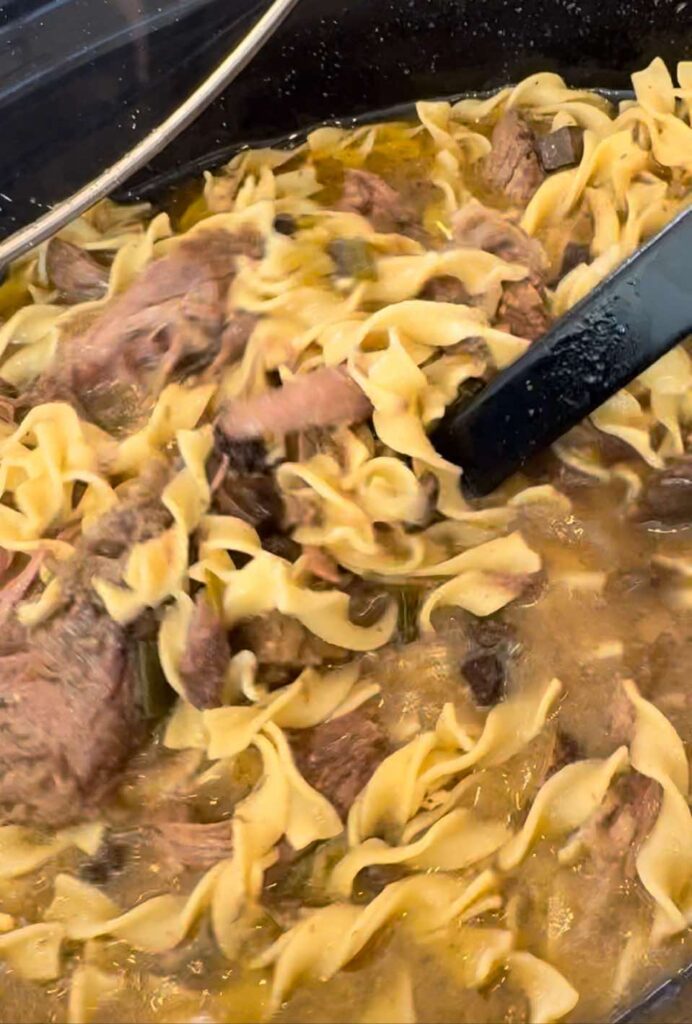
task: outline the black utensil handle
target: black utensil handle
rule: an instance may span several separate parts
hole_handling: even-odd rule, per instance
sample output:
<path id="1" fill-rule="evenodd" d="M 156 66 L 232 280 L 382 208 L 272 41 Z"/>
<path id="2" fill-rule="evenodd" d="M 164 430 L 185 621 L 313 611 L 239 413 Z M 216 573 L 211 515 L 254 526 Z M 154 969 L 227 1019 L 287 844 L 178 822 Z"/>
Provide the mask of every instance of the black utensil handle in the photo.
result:
<path id="1" fill-rule="evenodd" d="M 536 453 L 551 444 L 638 375 L 692 331 L 692 209 L 681 214 L 657 236 L 573 308 L 551 330 L 469 402 L 452 404 L 431 437 L 441 455 L 463 468 L 462 487 L 470 497 L 487 495 Z"/>

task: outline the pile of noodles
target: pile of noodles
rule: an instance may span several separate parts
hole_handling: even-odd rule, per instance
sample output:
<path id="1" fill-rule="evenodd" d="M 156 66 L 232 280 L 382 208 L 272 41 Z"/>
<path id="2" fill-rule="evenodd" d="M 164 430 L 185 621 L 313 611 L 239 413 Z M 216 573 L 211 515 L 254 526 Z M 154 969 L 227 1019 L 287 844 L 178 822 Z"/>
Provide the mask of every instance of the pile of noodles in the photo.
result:
<path id="1" fill-rule="evenodd" d="M 512 362 L 529 343 L 489 325 L 488 314 L 503 282 L 524 278 L 529 269 L 451 242 L 450 219 L 472 195 L 473 168 L 491 146 L 476 124 L 501 109 L 519 108 L 551 129 L 578 124 L 585 132 L 580 165 L 548 176 L 525 209 L 520 225 L 551 253 L 587 212 L 595 227 L 589 261 L 572 269 L 548 295 L 552 311 L 559 316 L 689 202 L 692 191 L 692 62 L 678 65 L 676 87 L 660 59 L 633 76 L 636 97 L 613 109 L 600 95 L 568 88 L 557 74 L 537 74 L 489 99 L 418 103 L 418 123 L 315 130 L 298 151 L 243 151 L 218 176 L 207 175 L 203 196 L 183 220 L 187 235 L 250 227 L 265 240 L 262 259 L 239 258 L 230 302 L 260 316 L 243 356 L 216 384 L 171 384 L 162 392 L 145 427 L 123 440 L 84 421 L 66 403 L 39 404 L 18 427 L 0 424 L 0 548 L 27 553 L 46 548 L 58 559 L 71 558 L 71 542 L 57 538 L 66 526 L 86 527 L 120 500 L 122 482 L 141 474 L 151 461 L 176 459 L 178 468 L 162 495 L 173 523 L 162 535 L 132 548 L 121 584 L 94 578 L 92 584 L 116 622 L 131 622 L 144 608 L 161 608 L 160 658 L 168 680 L 181 696 L 164 734 L 169 748 L 200 750 L 209 761 L 225 764 L 252 748 L 263 765 L 259 783 L 234 811 L 232 856 L 214 865 L 188 894 L 161 894 L 128 909 L 70 874 L 58 874 L 45 918 L 25 925 L 3 915 L 0 954 L 26 979 L 58 978 L 66 943 L 79 943 L 85 952 L 71 981 L 70 1020 L 84 1021 L 121 983 L 98 959 L 103 943 L 114 938 L 152 954 L 178 946 L 205 914 L 222 953 L 235 960 L 259 918 L 263 878 L 284 839 L 297 851 L 345 831 L 335 810 L 297 771 L 283 730 L 308 728 L 372 700 L 378 687 L 360 682 L 358 659 L 330 672 L 309 671 L 271 694 L 256 683 L 253 658 L 243 651 L 232 659 L 225 707 L 200 712 L 184 701 L 178 662 L 192 607 L 191 582 L 213 589 L 229 628 L 241 619 L 275 609 L 298 620 L 317 637 L 354 652 L 372 651 L 391 640 L 397 623 L 394 606 L 370 627 L 350 622 L 347 596 L 336 589 L 310 589 L 302 567 L 266 550 L 254 529 L 231 516 L 212 515 L 205 463 L 213 444 L 211 419 L 223 400 L 262 393 L 275 370 L 284 378 L 342 362 L 373 404 L 371 424 L 335 431 L 333 449 L 301 462 L 281 461 L 277 479 L 284 494 L 312 504 L 319 514 L 294 531 L 299 544 L 320 546 L 349 572 L 383 582 L 430 581 L 417 621 L 420 634 L 432 632 L 437 607 L 462 607 L 477 616 L 490 615 L 514 599 L 542 563 L 521 534 L 522 517 L 532 505 L 549 503 L 568 515 L 569 500 L 549 486 L 510 488 L 497 505 L 471 509 L 460 495 L 457 470 L 436 454 L 425 433 L 464 381 Z M 637 878 L 651 898 L 650 947 L 684 931 L 692 918 L 692 820 L 687 804 L 688 766 L 681 740 L 660 712 L 627 685 L 636 723 L 632 742 L 602 760 L 581 760 L 560 770 L 541 786 L 519 831 L 460 805 L 478 772 L 494 772 L 529 744 L 559 709 L 560 681 L 539 678 L 524 693 L 512 695 L 477 723 L 462 723 L 448 704 L 432 729 L 417 734 L 383 761 L 352 807 L 343 838 L 343 854 L 330 872 L 327 906 L 310 912 L 257 957 L 253 966 L 272 974 L 264 1013 L 273 1013 L 301 982 L 329 979 L 353 960 L 375 934 L 394 922 L 423 943 L 453 926 L 462 953 L 448 969 L 464 987 L 479 988 L 504 971 L 526 993 L 533 1022 L 558 1020 L 575 1006 L 579 993 L 548 961 L 520 947 L 509 914 L 503 927 L 486 925 L 483 915 L 503 913 L 505 880 L 545 835 L 557 841 L 563 863 L 580 857 L 571 836 L 602 802 L 614 778 L 630 767 L 660 783 L 663 795 L 659 818 L 637 857 Z M 177 244 L 167 215 L 103 203 L 61 233 L 66 240 L 114 256 L 106 298 L 72 307 L 57 305 L 46 276 L 44 245 L 14 266 L 0 298 L 14 294 L 18 308 L 0 328 L 1 376 L 22 389 L 59 354 L 61 342 L 128 286 L 147 263 Z M 403 235 L 379 233 L 361 216 L 323 207 L 314 164 L 329 157 L 355 168 L 392 145 L 403 155 L 419 152 L 424 174 L 438 187 L 425 213 L 425 227 L 447 243 L 436 252 Z M 681 452 L 692 418 L 692 366 L 684 347 L 678 347 L 592 416 L 599 430 L 625 441 L 654 469 Z M 30 829 L 0 827 L 0 878 L 24 876 L 70 846 L 92 852 L 99 844 L 101 825 L 59 831 L 39 844 Z M 327 247 L 343 235 L 367 239 L 376 258 L 374 279 L 335 287 Z M 564 448 L 560 457 L 600 480 L 621 480 L 623 503 L 635 501 L 641 483 L 633 469 Z M 370 865 L 404 865 L 410 873 L 365 904 L 351 900 L 356 873 Z M 401 970 L 368 1019 L 416 1020 L 410 977 Z M 416 299 L 427 279 L 452 274 L 479 300 L 473 307 Z M 27 624 L 42 621 L 58 597 L 59 581 L 44 569 L 42 594 L 18 613 Z M 440 521 L 415 533 L 405 527 L 419 517 L 434 476 Z M 280 212 L 305 225 L 291 238 L 271 230 Z M 190 565 L 188 536 L 198 536 L 198 559 Z"/>

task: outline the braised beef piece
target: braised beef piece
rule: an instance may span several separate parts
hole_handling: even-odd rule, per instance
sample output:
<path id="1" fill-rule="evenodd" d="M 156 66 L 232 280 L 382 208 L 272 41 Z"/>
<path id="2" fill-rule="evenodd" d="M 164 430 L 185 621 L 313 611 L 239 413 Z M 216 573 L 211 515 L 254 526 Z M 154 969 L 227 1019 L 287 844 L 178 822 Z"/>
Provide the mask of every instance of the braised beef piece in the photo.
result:
<path id="1" fill-rule="evenodd" d="M 109 388 L 130 386 L 137 393 L 148 385 L 162 386 L 180 368 L 190 364 L 196 370 L 218 357 L 229 358 L 236 355 L 252 321 L 245 319 L 235 323 L 223 342 L 226 294 L 235 272 L 236 256 L 241 253 L 256 256 L 262 255 L 259 236 L 247 233 L 235 235 L 220 229 L 195 234 L 185 239 L 168 254 L 150 263 L 123 293 L 114 298 L 86 331 L 64 340 L 60 350 L 60 360 L 38 383 L 36 391 L 73 400 L 87 416 L 103 401 L 103 392 Z"/>
<path id="2" fill-rule="evenodd" d="M 547 259 L 539 243 L 530 237 L 505 214 L 472 200 L 455 215 L 453 222 L 454 237 L 458 244 L 489 252 L 508 262 L 522 264 L 530 272 L 525 280 L 505 282 L 496 317 L 496 326 L 519 337 L 535 340 L 547 331 L 552 321 L 546 305 L 545 278 Z"/>
<path id="3" fill-rule="evenodd" d="M 273 227 L 276 232 L 288 236 L 292 236 L 297 231 L 297 224 L 295 219 L 290 213 L 280 213 L 274 218 Z"/>
<path id="4" fill-rule="evenodd" d="M 78 870 L 78 877 L 89 884 L 100 886 L 106 885 L 111 879 L 125 868 L 128 857 L 128 846 L 123 842 L 109 837 L 104 840 L 96 853 L 81 864 Z"/>
<path id="5" fill-rule="evenodd" d="M 311 633 L 296 619 L 275 610 L 264 615 L 249 618 L 238 624 L 231 633 L 231 646 L 234 651 L 248 649 L 254 652 L 260 664 L 289 670 L 295 673 L 307 667 L 317 667 L 326 662 L 338 662 L 348 657 L 348 651 L 327 643 Z"/>
<path id="6" fill-rule="evenodd" d="M 516 110 L 511 110 L 502 115 L 493 129 L 491 138 L 492 150 L 484 160 L 483 171 L 486 182 L 490 187 L 503 192 L 512 203 L 523 205 L 528 202 L 546 176 L 537 151 L 535 135 L 525 119 Z"/>
<path id="7" fill-rule="evenodd" d="M 99 299 L 106 294 L 109 275 L 108 269 L 98 262 L 89 252 L 55 236 L 48 243 L 46 253 L 46 270 L 49 280 L 60 293 L 62 299 L 69 303 L 77 303 Z"/>
<path id="8" fill-rule="evenodd" d="M 575 242 L 568 242 L 564 249 L 559 272 L 557 276 L 558 281 L 579 265 L 590 262 L 591 256 L 589 245 Z"/>
<path id="9" fill-rule="evenodd" d="M 510 263 L 519 263 L 528 268 L 531 280 L 540 281 L 547 267 L 547 258 L 540 243 L 528 235 L 509 215 L 481 203 L 475 199 L 471 199 L 453 216 L 452 227 L 455 242 L 460 246 L 479 249 L 493 254 Z"/>
<path id="10" fill-rule="evenodd" d="M 558 728 L 555 734 L 554 744 L 546 777 L 549 777 L 568 765 L 584 757 L 584 754 L 578 742 L 570 733 Z"/>
<path id="11" fill-rule="evenodd" d="M 224 683 L 231 653 L 227 634 L 219 616 L 204 594 L 200 593 L 197 597 L 185 644 L 179 665 L 179 671 L 187 699 L 194 706 L 201 709 L 216 707 L 221 704 Z"/>
<path id="12" fill-rule="evenodd" d="M 334 264 L 336 275 L 343 278 L 359 280 L 374 280 L 378 275 L 371 245 L 364 239 L 355 237 L 353 238 L 336 238 L 327 245 L 327 252 Z"/>
<path id="13" fill-rule="evenodd" d="M 199 823 L 180 821 L 169 821 L 158 823 L 151 828 L 152 840 L 160 856 L 171 862 L 176 869 L 187 868 L 199 870 L 207 870 L 220 860 L 230 857 L 233 851 L 232 823 L 226 819 L 220 822 L 208 823 Z"/>
<path id="14" fill-rule="evenodd" d="M 692 525 L 692 456 L 686 455 L 672 462 L 662 470 L 653 472 L 645 482 L 636 515 L 639 521 L 659 523 L 671 527 L 687 527 Z"/>
<path id="15" fill-rule="evenodd" d="M 283 503 L 273 475 L 253 473 L 243 474 L 226 473 L 213 498 L 214 510 L 222 514 L 240 518 L 252 525 L 262 535 L 279 528 L 283 514 Z"/>
<path id="16" fill-rule="evenodd" d="M 535 146 L 542 166 L 545 171 L 550 172 L 566 167 L 574 166 L 580 162 L 583 154 L 583 129 L 575 125 L 568 125 L 557 129 L 542 136 L 538 136 L 535 141 Z"/>
<path id="17" fill-rule="evenodd" d="M 267 464 L 266 449 L 261 440 L 238 440 L 230 439 L 217 427 L 215 434 L 214 452 L 206 464 L 212 493 L 213 511 L 243 519 L 258 530 L 263 539 L 274 535 L 283 528 L 285 516 L 284 503 L 278 488 L 273 471 Z"/>
<path id="18" fill-rule="evenodd" d="M 609 466 L 636 457 L 637 453 L 626 441 L 598 429 L 588 418 L 576 426 L 560 439 L 560 443 L 569 448 L 588 448 L 595 449 L 604 465 Z"/>
<path id="19" fill-rule="evenodd" d="M 157 535 L 172 522 L 159 497 L 168 473 L 157 467 L 140 478 L 112 510 L 99 518 L 77 541 L 73 557 L 54 566 L 60 585 L 60 603 L 50 618 L 32 630 L 22 627 L 12 615 L 0 631 L 0 821 L 58 826 L 95 814 L 146 731 L 145 712 L 140 702 L 135 637 L 108 617 L 91 585 L 95 575 L 118 583 L 131 546 Z"/>
<path id="20" fill-rule="evenodd" d="M 552 319 L 545 302 L 544 293 L 529 280 L 505 283 L 497 314 L 496 326 L 516 336 L 534 341 L 546 333 L 551 325 Z"/>
<path id="21" fill-rule="evenodd" d="M 280 387 L 251 398 L 232 401 L 221 411 L 217 425 L 218 430 L 230 441 L 254 439 L 269 434 L 280 436 L 310 428 L 356 423 L 367 419 L 372 410 L 370 402 L 355 382 L 341 368 L 325 367 L 299 376 Z"/>
<path id="22" fill-rule="evenodd" d="M 376 231 L 386 233 L 407 231 L 415 222 L 415 214 L 403 197 L 379 175 L 363 170 L 349 169 L 345 171 L 342 197 L 336 205 L 337 209 L 357 213 L 369 219 Z"/>
<path id="23" fill-rule="evenodd" d="M 632 770 L 616 779 L 599 808 L 578 832 L 578 837 L 588 851 L 593 862 L 605 872 L 614 865 L 628 881 L 636 877 L 636 860 L 642 844 L 651 832 L 660 811 L 662 791 L 659 783 Z"/>
<path id="24" fill-rule="evenodd" d="M 294 732 L 289 739 L 297 766 L 306 780 L 329 800 L 344 820 L 356 797 L 364 787 L 381 761 L 391 752 L 387 736 L 374 708 L 364 705 L 350 713 L 308 729 Z"/>
<path id="25" fill-rule="evenodd" d="M 143 725 L 135 700 L 135 677 L 132 653 L 125 631 L 108 617 L 85 592 L 45 624 L 26 634 L 21 651 L 0 655 L 0 822 L 60 827 L 98 812 L 121 770 L 142 739 Z"/>
<path id="26" fill-rule="evenodd" d="M 255 439 L 238 441 L 229 441 L 223 433 L 217 429 L 215 433 L 215 447 L 227 460 L 228 470 L 240 474 L 251 474 L 264 473 L 267 469 L 267 452 L 264 443 L 260 440 Z"/>
<path id="27" fill-rule="evenodd" d="M 500 619 L 481 618 L 469 617 L 468 634 L 470 645 L 461 666 L 462 673 L 471 690 L 474 701 L 479 707 L 493 706 L 504 697 L 508 661 L 516 645 L 514 632 L 508 623 Z"/>
<path id="28" fill-rule="evenodd" d="M 430 301 L 451 303 L 468 305 L 472 303 L 472 297 L 460 280 L 452 275 L 439 275 L 429 279 L 419 294 L 419 298 Z"/>
<path id="29" fill-rule="evenodd" d="M 390 597 L 385 593 L 379 585 L 357 576 L 345 587 L 349 595 L 349 619 L 355 624 L 362 627 L 369 627 L 375 624 L 383 615 L 390 601 Z"/>

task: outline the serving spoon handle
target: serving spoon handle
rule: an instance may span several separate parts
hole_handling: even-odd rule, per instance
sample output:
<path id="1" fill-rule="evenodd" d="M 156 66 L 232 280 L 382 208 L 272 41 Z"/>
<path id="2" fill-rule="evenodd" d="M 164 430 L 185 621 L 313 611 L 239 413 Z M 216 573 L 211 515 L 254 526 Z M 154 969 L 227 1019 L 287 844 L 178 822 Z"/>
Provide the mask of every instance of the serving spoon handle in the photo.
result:
<path id="1" fill-rule="evenodd" d="M 487 495 L 537 453 L 553 443 L 692 332 L 692 207 L 683 212 L 567 313 L 516 362 L 497 375 L 485 389 L 469 401 L 451 404 L 431 437 L 439 454 L 462 468 L 462 488 L 470 498 Z"/>

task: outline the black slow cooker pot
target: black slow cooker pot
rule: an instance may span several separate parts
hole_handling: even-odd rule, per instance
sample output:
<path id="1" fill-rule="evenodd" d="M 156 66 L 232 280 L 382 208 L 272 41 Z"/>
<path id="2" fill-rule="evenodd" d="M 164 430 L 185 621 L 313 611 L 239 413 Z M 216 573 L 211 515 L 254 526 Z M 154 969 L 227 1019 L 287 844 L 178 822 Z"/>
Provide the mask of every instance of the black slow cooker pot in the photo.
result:
<path id="1" fill-rule="evenodd" d="M 672 67 L 680 60 L 692 59 L 692 0 L 300 0 L 292 15 L 240 78 L 178 139 L 120 192 L 119 199 L 162 201 L 171 185 L 225 160 L 243 144 L 286 139 L 322 121 L 348 120 L 406 105 L 418 99 L 492 90 L 538 70 L 556 70 L 572 85 L 627 93 L 630 73 L 659 55 Z M 0 156 L 0 237 L 8 235 L 90 180 L 170 113 L 230 49 L 268 5 L 254 0 L 8 0 L 0 11 L 0 123 L 4 132 Z M 692 967 L 653 993 L 618 1019 L 623 1024 L 682 1024 L 692 1019 Z"/>

